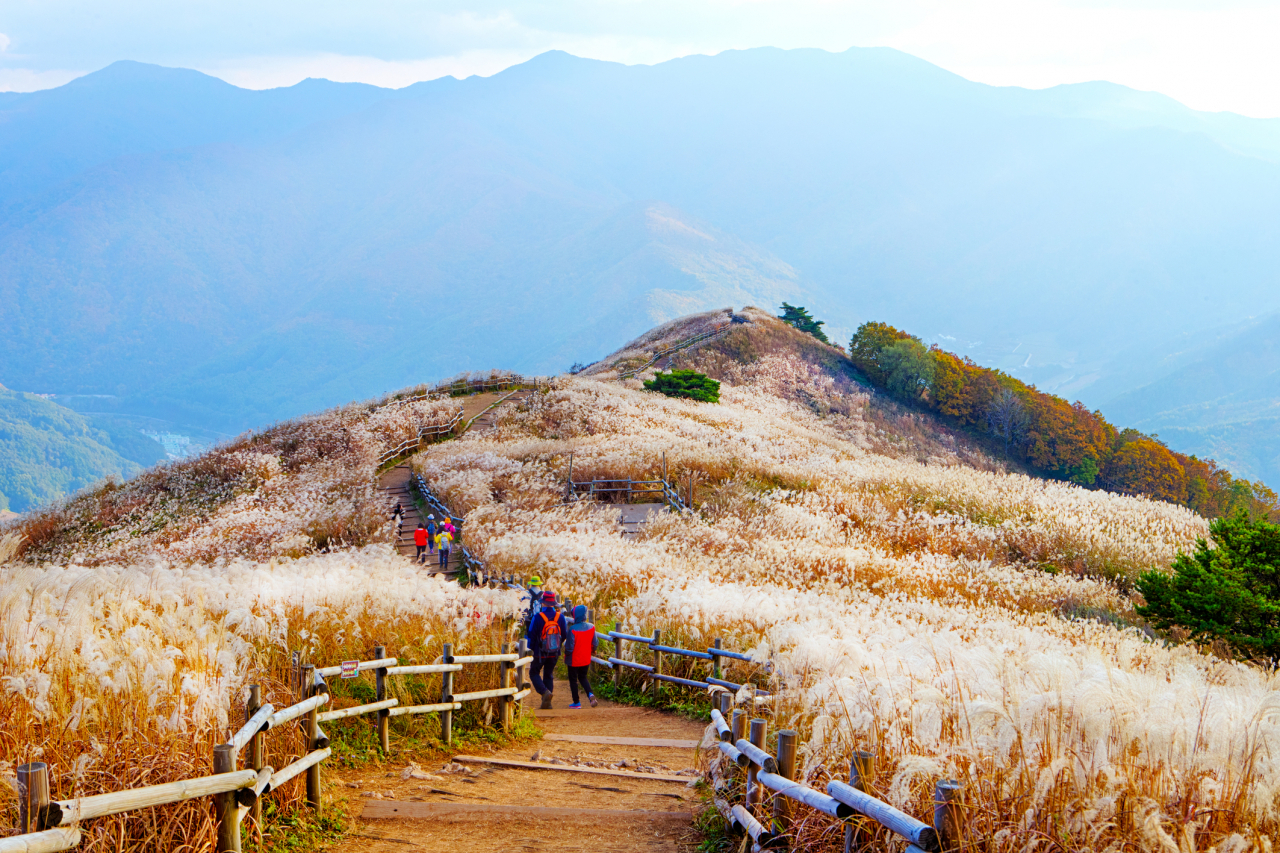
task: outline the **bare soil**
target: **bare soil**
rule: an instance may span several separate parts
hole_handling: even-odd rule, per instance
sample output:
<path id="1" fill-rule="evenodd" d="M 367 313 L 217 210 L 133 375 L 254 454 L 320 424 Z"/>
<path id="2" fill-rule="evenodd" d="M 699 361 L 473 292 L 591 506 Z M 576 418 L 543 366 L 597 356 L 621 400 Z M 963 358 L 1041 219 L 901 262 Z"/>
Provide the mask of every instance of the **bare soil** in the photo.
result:
<path id="1" fill-rule="evenodd" d="M 697 845 L 691 817 L 698 797 L 687 784 L 549 770 L 479 765 L 461 765 L 442 759 L 421 767 L 432 779 L 401 778 L 405 763 L 374 771 L 336 773 L 332 784 L 354 804 L 357 822 L 349 838 L 370 853 L 401 853 L 416 849 L 454 853 L 477 853 L 501 850 L 614 851 L 629 853 L 656 851 L 688 852 Z M 594 762 L 611 766 L 626 762 L 625 770 L 673 772 L 694 768 L 696 750 L 687 748 L 588 744 L 544 741 L 481 753 L 470 747 L 468 753 L 525 761 Z M 702 740 L 704 726 L 672 715 L 602 702 L 599 706 L 536 719 L 545 732 Z M 541 815 L 483 811 L 434 815 L 428 818 L 364 817 L 365 804 L 377 802 L 376 811 L 384 815 L 395 810 L 388 801 L 403 803 L 467 803 L 505 806 L 515 809 L 534 807 L 585 810 L 582 814 Z M 552 707 L 565 713 L 570 699 L 566 684 L 560 683 Z M 527 703 L 525 714 L 535 714 L 536 703 Z"/>

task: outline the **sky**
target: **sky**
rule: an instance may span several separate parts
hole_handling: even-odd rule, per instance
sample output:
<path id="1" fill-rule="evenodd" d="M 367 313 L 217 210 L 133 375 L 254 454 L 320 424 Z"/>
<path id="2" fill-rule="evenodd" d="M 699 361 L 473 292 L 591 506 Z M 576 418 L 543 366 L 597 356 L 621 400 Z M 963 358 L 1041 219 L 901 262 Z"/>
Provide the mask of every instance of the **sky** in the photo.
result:
<path id="1" fill-rule="evenodd" d="M 571 0 L 516 2 L 397 0 L 107 0 L 0 0 L 0 90 L 27 91 L 56 86 L 122 58 L 197 69 L 247 88 L 271 88 L 315 77 L 396 87 L 443 76 L 490 75 L 553 48 L 596 59 L 649 64 L 681 56 L 757 46 L 814 47 L 837 51 L 854 46 L 892 46 L 979 82 L 1040 88 L 1065 83 L 1105 80 L 1169 95 L 1195 109 L 1236 112 L 1257 117 L 1280 117 L 1280 0 L 849 0 Z"/>

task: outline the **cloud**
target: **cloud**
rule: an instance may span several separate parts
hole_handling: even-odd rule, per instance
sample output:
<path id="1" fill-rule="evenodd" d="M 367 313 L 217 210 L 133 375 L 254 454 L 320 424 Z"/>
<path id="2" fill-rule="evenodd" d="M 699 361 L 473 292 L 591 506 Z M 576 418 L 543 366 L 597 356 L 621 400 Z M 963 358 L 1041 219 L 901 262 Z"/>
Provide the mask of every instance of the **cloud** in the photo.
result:
<path id="1" fill-rule="evenodd" d="M 10 39 L 5 33 L 0 33 L 0 52 L 6 52 L 11 43 Z"/>
<path id="2" fill-rule="evenodd" d="M 105 5 L 83 0 L 46 0 L 6 8 L 6 35 L 21 46 L 21 56 L 0 51 L 0 66 L 23 65 L 30 80 L 49 69 L 101 67 L 122 58 L 204 70 L 242 86 L 261 88 L 292 84 L 310 75 L 393 87 L 445 75 L 487 75 L 553 48 L 596 59 L 649 64 L 681 56 L 757 46 L 814 47 L 837 51 L 856 45 L 895 47 L 982 83 L 1036 87 L 1100 79 L 1164 93 L 1198 109 L 1229 110 L 1257 116 L 1280 116 L 1280 52 L 1274 49 L 1274 34 L 1280 31 L 1280 5 L 1271 0 L 644 0 L 428 0 L 375 0 L 359 5 L 340 0 L 123 0 Z"/>

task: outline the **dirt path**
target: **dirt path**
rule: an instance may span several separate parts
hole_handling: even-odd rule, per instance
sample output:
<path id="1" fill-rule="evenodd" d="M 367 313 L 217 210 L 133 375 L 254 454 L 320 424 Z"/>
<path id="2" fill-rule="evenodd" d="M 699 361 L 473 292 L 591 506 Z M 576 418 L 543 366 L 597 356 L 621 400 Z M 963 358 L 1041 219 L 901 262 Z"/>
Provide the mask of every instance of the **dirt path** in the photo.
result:
<path id="1" fill-rule="evenodd" d="M 401 505 L 403 512 L 403 521 L 398 532 L 392 533 L 397 550 L 403 555 L 411 557 L 415 555 L 413 532 L 422 519 L 413 501 L 409 486 L 412 470 L 410 460 L 405 460 L 382 474 L 379 478 L 379 485 L 385 495 L 388 517 L 397 501 Z M 482 431 L 493 428 L 500 409 L 507 405 L 517 403 L 535 392 L 531 390 L 521 390 L 514 392 L 492 392 L 476 394 L 462 398 L 462 413 L 465 423 L 469 424 L 467 432 Z M 460 551 L 451 556 L 448 571 L 453 572 L 460 569 Z M 441 570 L 434 558 L 428 558 L 428 566 L 433 572 Z"/>
<path id="2" fill-rule="evenodd" d="M 562 771 L 440 761 L 421 768 L 434 779 L 401 778 L 403 764 L 377 773 L 353 773 L 340 780 L 361 801 L 353 811 L 359 815 L 353 834 L 368 853 L 401 853 L 415 849 L 456 853 L 486 853 L 497 850 L 613 851 L 624 853 L 691 850 L 696 844 L 691 828 L 695 795 L 687 783 Z M 531 703 L 525 706 L 545 732 L 565 738 L 598 735 L 627 738 L 675 739 L 686 743 L 702 739 L 704 726 L 672 715 L 603 702 L 595 709 L 570 710 L 568 684 L 558 681 L 552 712 L 534 711 Z M 694 748 L 583 743 L 545 739 L 531 744 L 483 753 L 484 757 L 551 763 L 562 767 L 578 763 L 628 772 L 687 773 L 696 765 Z"/>

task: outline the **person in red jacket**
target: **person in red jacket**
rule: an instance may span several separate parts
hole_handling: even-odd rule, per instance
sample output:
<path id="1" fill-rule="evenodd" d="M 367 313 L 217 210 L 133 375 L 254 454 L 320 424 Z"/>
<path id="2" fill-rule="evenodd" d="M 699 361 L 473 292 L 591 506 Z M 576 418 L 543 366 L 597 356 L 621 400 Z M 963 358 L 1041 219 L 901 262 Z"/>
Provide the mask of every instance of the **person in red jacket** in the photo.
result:
<path id="1" fill-rule="evenodd" d="M 581 604 L 574 607 L 574 622 L 567 631 L 566 650 L 566 663 L 568 670 L 570 687 L 573 701 L 569 708 L 580 708 L 579 684 L 593 708 L 598 704 L 588 682 L 588 673 L 592 657 L 595 653 L 598 641 L 594 625 L 587 621 L 587 607 Z"/>
<path id="2" fill-rule="evenodd" d="M 428 533 L 423 524 L 420 523 L 414 533 L 414 541 L 416 549 L 415 561 L 421 564 L 425 562 L 425 555 L 428 544 Z"/>

